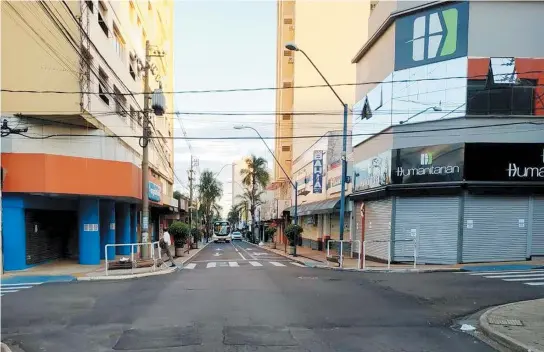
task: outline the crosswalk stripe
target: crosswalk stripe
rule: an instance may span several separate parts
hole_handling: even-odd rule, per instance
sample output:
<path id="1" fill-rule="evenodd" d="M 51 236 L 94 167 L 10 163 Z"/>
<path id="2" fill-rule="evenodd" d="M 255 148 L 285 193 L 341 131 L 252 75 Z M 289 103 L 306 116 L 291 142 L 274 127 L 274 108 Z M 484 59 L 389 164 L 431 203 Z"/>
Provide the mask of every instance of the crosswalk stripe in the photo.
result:
<path id="1" fill-rule="evenodd" d="M 187 264 L 184 268 L 185 269 L 194 269 L 196 267 L 196 263 L 191 263 Z"/>
<path id="2" fill-rule="evenodd" d="M 12 286 L 6 287 L 0 286 L 1 291 L 2 290 L 17 289 L 26 289 L 34 287 L 32 286 Z"/>
<path id="3" fill-rule="evenodd" d="M 487 278 L 498 278 L 503 279 L 512 278 L 531 277 L 542 277 L 544 274 L 512 274 L 510 275 L 500 275 L 486 276 L 483 277 Z"/>
<path id="4" fill-rule="evenodd" d="M 238 263 L 236 262 L 229 262 L 229 267 L 239 267 Z"/>
<path id="5" fill-rule="evenodd" d="M 525 283 L 525 285 L 536 286 L 540 286 L 544 285 L 544 282 L 528 282 L 530 283 Z"/>
<path id="6" fill-rule="evenodd" d="M 261 263 L 253 261 L 248 262 L 253 266 L 258 267 L 263 266 Z"/>
<path id="7" fill-rule="evenodd" d="M 285 265 L 278 262 L 276 262 L 270 261 L 272 262 L 268 262 L 271 264 L 278 267 L 285 267 Z"/>
<path id="8" fill-rule="evenodd" d="M 539 281 L 544 280 L 544 276 L 542 277 L 518 278 L 505 279 L 503 280 L 509 282 L 522 281 Z"/>
<path id="9" fill-rule="evenodd" d="M 11 290 L 1 290 L 2 295 L 3 294 L 8 293 L 12 293 L 17 292 L 20 290 L 13 289 Z"/>
<path id="10" fill-rule="evenodd" d="M 28 282 L 26 283 L 22 283 L 6 284 L 4 283 L 0 284 L 0 286 L 4 287 L 5 286 L 22 286 L 35 285 L 39 285 L 43 283 L 41 282 L 34 283 Z"/>
<path id="11" fill-rule="evenodd" d="M 215 268 L 217 263 L 215 262 L 209 262 L 206 267 L 209 268 Z"/>
<path id="12" fill-rule="evenodd" d="M 517 274 L 540 273 L 544 274 L 544 270 L 520 270 L 516 271 L 495 271 L 475 272 L 469 272 L 469 275 L 474 276 L 498 275 L 513 274 Z"/>
<path id="13" fill-rule="evenodd" d="M 297 262 L 290 262 L 291 264 L 297 266 L 301 267 L 305 267 L 306 266 L 302 264 Z"/>

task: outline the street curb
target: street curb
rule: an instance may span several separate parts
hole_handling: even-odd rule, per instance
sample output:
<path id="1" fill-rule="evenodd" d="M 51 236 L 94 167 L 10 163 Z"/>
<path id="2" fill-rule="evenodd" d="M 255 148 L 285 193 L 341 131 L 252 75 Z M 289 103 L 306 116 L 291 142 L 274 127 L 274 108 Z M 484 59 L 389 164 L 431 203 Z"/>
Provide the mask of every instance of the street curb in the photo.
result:
<path id="1" fill-rule="evenodd" d="M 492 314 L 495 311 L 501 308 L 528 302 L 536 301 L 534 300 L 530 300 L 526 301 L 523 301 L 511 303 L 494 307 L 489 309 L 479 317 L 479 324 L 482 331 L 486 336 L 498 343 L 508 348 L 512 351 L 517 352 L 544 352 L 544 351 L 529 346 L 515 339 L 495 330 L 491 326 L 488 322 L 488 316 Z"/>
<path id="2" fill-rule="evenodd" d="M 284 257 L 299 263 L 303 264 L 308 267 L 324 269 L 332 270 L 345 271 L 355 272 L 374 273 L 422 273 L 445 272 L 458 272 L 462 270 L 459 268 L 444 268 L 422 269 L 408 269 L 410 268 L 402 269 L 369 269 L 345 268 L 333 267 L 321 264 L 322 262 L 318 261 L 308 258 L 312 262 L 305 261 L 299 258 L 307 258 L 303 256 L 293 257 L 287 254 L 281 253 L 277 253 L 268 248 L 259 246 L 255 244 L 245 241 L 248 243 L 259 248 L 264 249 L 270 252 Z"/>
<path id="3" fill-rule="evenodd" d="M 152 272 L 143 273 L 112 276 L 88 276 L 76 277 L 74 281 L 103 281 L 124 280 L 155 276 L 169 274 L 183 269 L 183 265 L 190 260 L 202 250 L 212 242 L 208 242 L 203 246 L 189 256 L 183 259 L 181 265 L 163 270 Z"/>
<path id="4" fill-rule="evenodd" d="M 12 350 L 3 342 L 0 343 L 0 348 L 1 352 L 12 352 Z"/>

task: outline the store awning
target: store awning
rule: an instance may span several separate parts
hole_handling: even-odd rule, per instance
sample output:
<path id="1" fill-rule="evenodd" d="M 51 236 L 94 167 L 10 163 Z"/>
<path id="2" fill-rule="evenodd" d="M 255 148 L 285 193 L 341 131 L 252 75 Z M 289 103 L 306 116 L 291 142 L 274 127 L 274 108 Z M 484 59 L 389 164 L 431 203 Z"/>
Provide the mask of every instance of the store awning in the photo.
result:
<path id="1" fill-rule="evenodd" d="M 298 206 L 298 216 L 303 216 L 307 215 L 320 214 L 333 213 L 338 211 L 340 207 L 340 197 L 329 199 L 326 200 L 300 204 Z M 289 211 L 291 216 L 294 216 L 294 206 L 285 209 L 284 212 Z"/>

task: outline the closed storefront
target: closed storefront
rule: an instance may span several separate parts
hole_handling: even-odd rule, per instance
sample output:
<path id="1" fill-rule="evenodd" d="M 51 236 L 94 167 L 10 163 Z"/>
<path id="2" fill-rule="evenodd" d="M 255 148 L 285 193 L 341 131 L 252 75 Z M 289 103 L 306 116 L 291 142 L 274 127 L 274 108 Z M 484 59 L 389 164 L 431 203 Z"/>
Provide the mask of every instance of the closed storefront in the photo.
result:
<path id="1" fill-rule="evenodd" d="M 464 216 L 463 251 L 463 262 L 476 262 L 522 260 L 526 258 L 528 228 L 528 217 L 529 197 L 474 196 L 468 195 L 465 200 Z"/>
<path id="2" fill-rule="evenodd" d="M 391 225 L 392 203 L 391 197 L 390 198 L 373 201 L 368 201 L 364 203 L 365 221 L 364 234 L 364 238 L 366 245 L 366 256 L 382 260 L 387 260 L 388 256 L 388 246 L 391 234 Z"/>
<path id="3" fill-rule="evenodd" d="M 544 256 L 544 197 L 535 197 L 533 201 L 532 221 L 531 232 L 532 230 L 531 243 L 531 248 L 530 255 L 535 256 Z"/>
<path id="4" fill-rule="evenodd" d="M 78 255 L 78 241 L 77 218 L 77 212 L 27 209 L 25 213 L 26 245 L 26 265 L 32 265 L 39 264 L 58 259 L 77 259 Z"/>
<path id="5" fill-rule="evenodd" d="M 414 246 L 417 246 L 417 263 L 450 264 L 457 262 L 457 253 L 459 218 L 459 209 L 460 201 L 458 196 L 436 196 L 432 197 L 396 197 L 395 226 L 393 253 L 394 261 L 412 261 L 414 257 Z"/>

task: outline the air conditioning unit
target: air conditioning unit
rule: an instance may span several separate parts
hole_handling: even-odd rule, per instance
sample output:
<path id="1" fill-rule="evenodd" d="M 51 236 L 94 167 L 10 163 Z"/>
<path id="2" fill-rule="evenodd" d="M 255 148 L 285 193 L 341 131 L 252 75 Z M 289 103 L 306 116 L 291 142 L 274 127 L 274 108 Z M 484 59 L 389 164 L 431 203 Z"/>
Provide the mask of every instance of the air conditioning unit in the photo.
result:
<path id="1" fill-rule="evenodd" d="M 135 61 L 137 58 L 137 56 L 134 50 L 131 50 L 129 53 L 130 62 L 131 61 Z"/>

